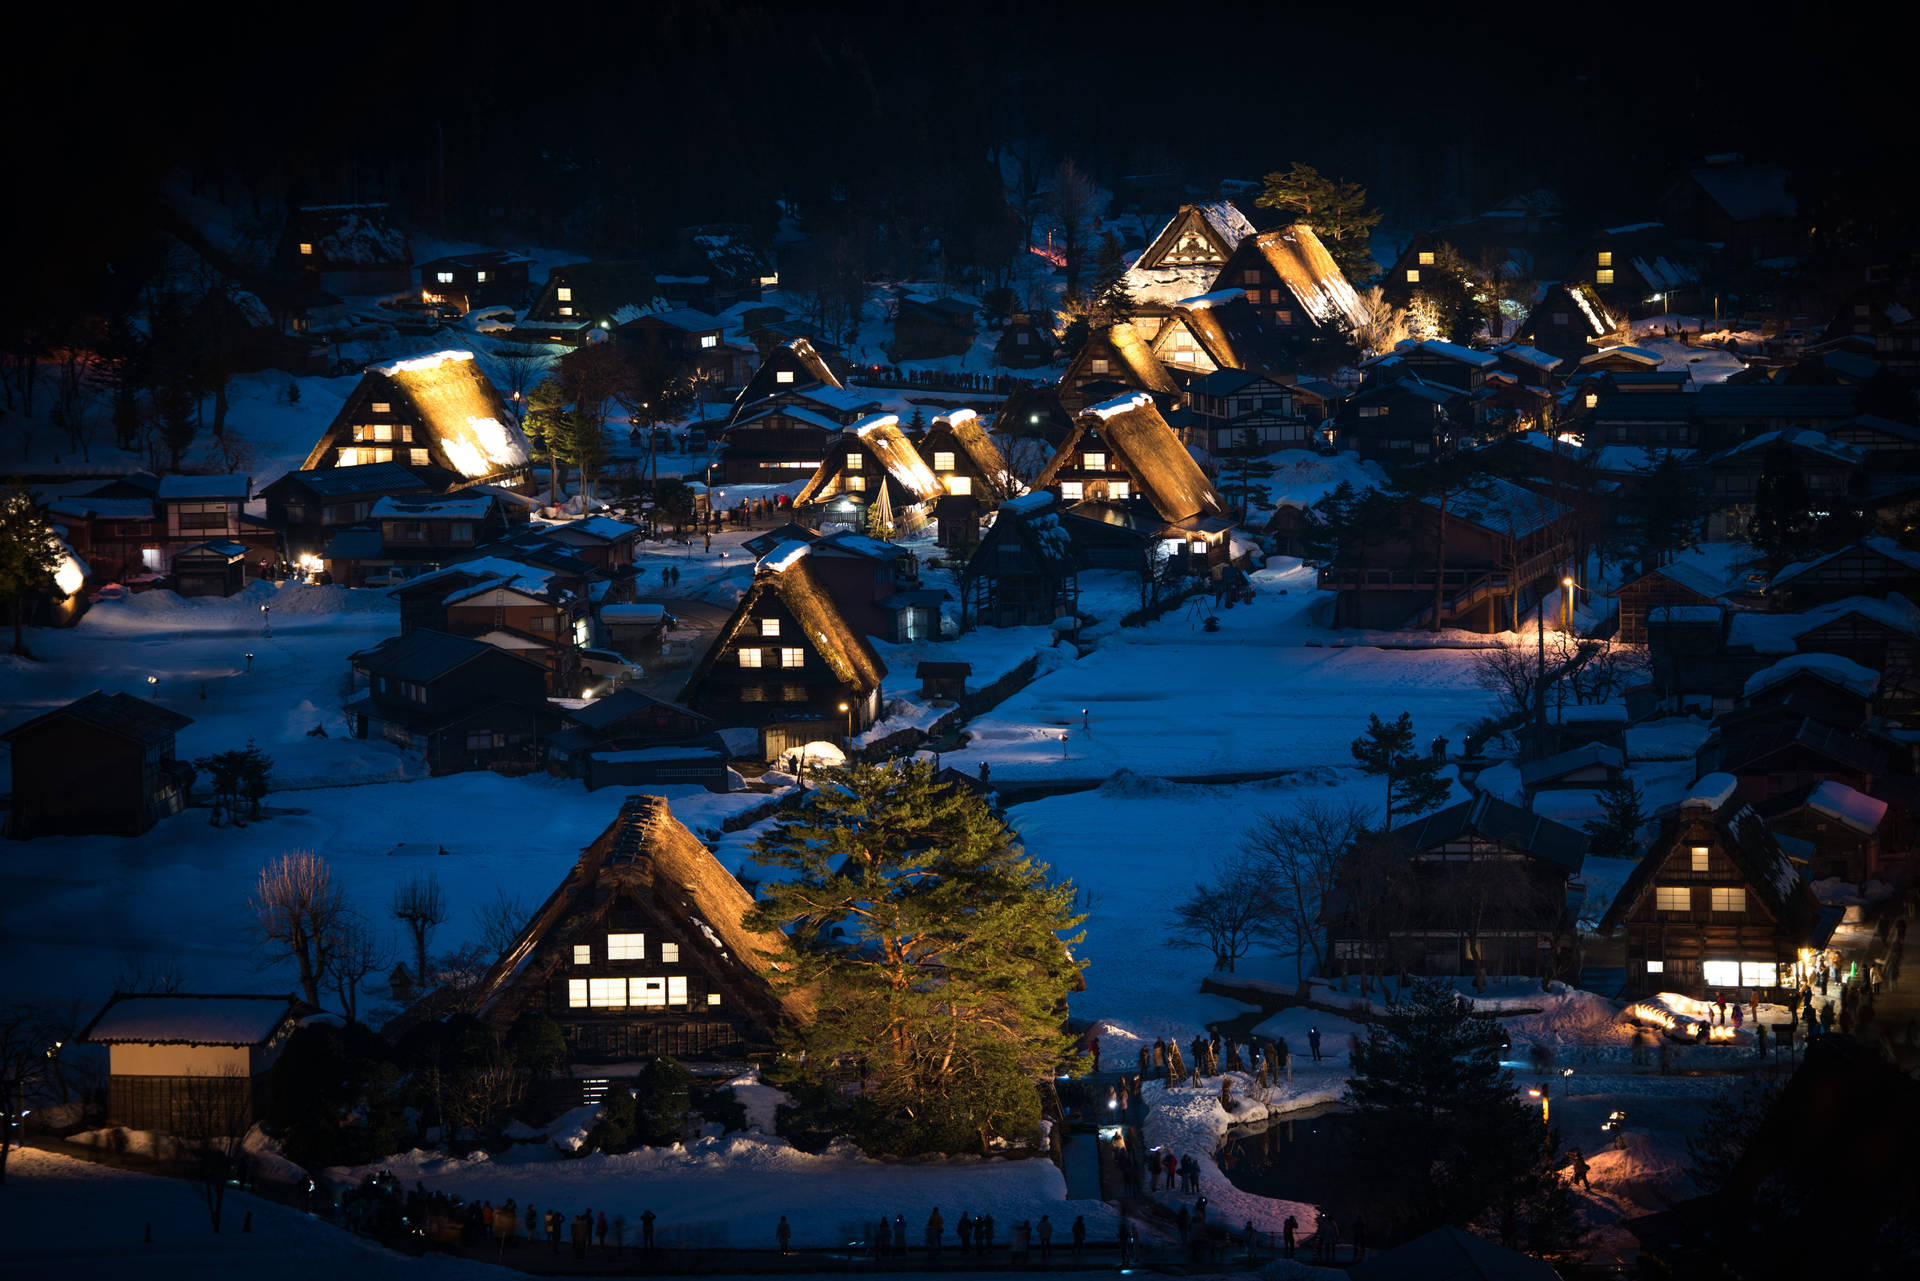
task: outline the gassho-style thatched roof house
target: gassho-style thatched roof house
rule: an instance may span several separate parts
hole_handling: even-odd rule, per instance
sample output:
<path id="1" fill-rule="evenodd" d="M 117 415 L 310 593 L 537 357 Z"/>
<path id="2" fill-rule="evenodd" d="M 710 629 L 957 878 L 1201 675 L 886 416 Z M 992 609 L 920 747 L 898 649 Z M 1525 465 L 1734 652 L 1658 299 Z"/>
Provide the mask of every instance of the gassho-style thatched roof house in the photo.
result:
<path id="1" fill-rule="evenodd" d="M 470 483 L 523 481 L 531 461 L 529 444 L 501 396 L 470 351 L 450 350 L 369 368 L 302 465 L 303 470 L 392 462 L 410 466 L 445 468 Z"/>
<path id="2" fill-rule="evenodd" d="M 1225 518 L 1225 508 L 1214 488 L 1146 393 L 1138 393 L 1095 404 L 1076 417 L 1073 427 L 1033 486 L 1034 490 L 1058 488 L 1064 501 L 1137 496 L 1144 498 L 1162 520 L 1173 523 L 1196 517 Z M 1112 492 L 1115 481 L 1127 487 L 1121 494 Z"/>
<path id="3" fill-rule="evenodd" d="M 1264 321 L 1282 326 L 1303 325 L 1355 328 L 1367 322 L 1368 314 L 1352 286 L 1313 229 L 1305 224 L 1293 224 L 1263 232 L 1242 240 L 1217 277 L 1213 290 L 1242 289 Z M 1256 298 L 1256 289 L 1265 291 Z"/>
<path id="4" fill-rule="evenodd" d="M 880 502 L 883 487 L 887 509 L 909 530 L 924 523 L 929 505 L 944 491 L 941 484 L 910 440 L 902 432 L 896 415 L 874 413 L 845 428 L 828 449 L 825 458 L 793 501 L 795 509 L 838 503 L 845 510 Z"/>
<path id="5" fill-rule="evenodd" d="M 668 1054 L 684 1058 L 731 1058 L 770 1042 L 773 1030 L 805 1016 L 804 1000 L 777 991 L 770 983 L 786 940 L 779 933 L 750 931 L 743 923 L 752 897 L 656 795 L 632 795 L 617 818 L 586 850 L 480 985 L 477 1013 L 502 1032 L 527 1011 L 543 1011 L 557 1021 L 575 1061 L 617 1062 Z"/>
<path id="6" fill-rule="evenodd" d="M 1131 323 L 1121 322 L 1091 334 L 1060 378 L 1058 396 L 1061 405 L 1071 412 L 1129 389 L 1148 391 L 1166 398 L 1170 404 L 1181 390 L 1165 366 L 1152 353 L 1144 339 Z"/>

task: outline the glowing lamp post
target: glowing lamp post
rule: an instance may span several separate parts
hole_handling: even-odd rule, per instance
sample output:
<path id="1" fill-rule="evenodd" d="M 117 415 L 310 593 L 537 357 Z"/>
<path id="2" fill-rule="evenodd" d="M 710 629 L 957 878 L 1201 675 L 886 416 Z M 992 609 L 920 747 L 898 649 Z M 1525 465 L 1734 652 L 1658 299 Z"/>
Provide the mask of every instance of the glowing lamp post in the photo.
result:
<path id="1" fill-rule="evenodd" d="M 146 679 L 149 686 L 150 697 L 157 698 L 157 690 L 158 680 L 157 676 L 149 675 Z"/>
<path id="2" fill-rule="evenodd" d="M 269 604 L 262 604 L 260 607 L 263 623 L 263 637 L 267 638 L 271 637 L 270 611 L 271 607 Z"/>
<path id="3" fill-rule="evenodd" d="M 1550 1081 L 1542 1081 L 1539 1086 L 1528 1088 L 1528 1096 L 1539 1098 L 1542 1107 L 1543 1141 L 1550 1141 Z"/>
<path id="4" fill-rule="evenodd" d="M 254 654 L 250 651 L 245 653 L 244 657 L 246 662 L 246 669 L 247 673 L 251 673 L 254 658 Z"/>
<path id="5" fill-rule="evenodd" d="M 853 735 L 853 720 L 851 703 L 842 701 L 838 705 L 838 709 L 846 718 L 846 734 L 848 743 L 850 748 Z"/>
<path id="6" fill-rule="evenodd" d="M 1573 601 L 1573 595 L 1575 588 L 1575 581 L 1570 575 L 1562 578 L 1563 596 L 1563 604 L 1562 608 L 1563 620 L 1562 632 L 1570 632 L 1571 628 Z"/>

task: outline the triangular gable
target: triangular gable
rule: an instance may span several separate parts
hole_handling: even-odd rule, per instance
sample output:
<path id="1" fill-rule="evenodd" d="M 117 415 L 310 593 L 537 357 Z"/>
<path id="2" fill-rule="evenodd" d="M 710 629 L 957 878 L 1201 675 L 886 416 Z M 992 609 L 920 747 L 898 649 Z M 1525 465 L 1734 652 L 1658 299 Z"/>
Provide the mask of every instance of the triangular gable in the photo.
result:
<path id="1" fill-rule="evenodd" d="M 1167 395 L 1177 395 L 1179 388 L 1165 368 L 1155 357 L 1132 325 L 1123 322 L 1089 335 L 1081 350 L 1062 375 L 1060 387 L 1069 392 L 1085 383 L 1108 380 Z M 1095 369 L 1097 359 L 1107 361 L 1105 370 Z"/>
<path id="2" fill-rule="evenodd" d="M 1004 458 L 987 433 L 974 410 L 962 408 L 934 417 L 920 449 L 922 457 L 930 459 L 938 452 L 950 451 L 969 460 L 972 472 L 994 491 L 995 496 L 1003 496 L 1011 490 L 1011 475 Z"/>
<path id="3" fill-rule="evenodd" d="M 1310 225 L 1294 224 L 1260 233 L 1243 244 L 1216 279 L 1215 290 L 1238 288 L 1235 275 L 1241 260 L 1251 254 L 1271 269 L 1292 295 L 1300 311 L 1320 325 L 1336 324 L 1349 328 L 1360 328 L 1371 319 L 1354 289 Z"/>
<path id="4" fill-rule="evenodd" d="M 796 337 L 772 348 L 736 399 L 728 419 L 729 425 L 741 417 L 743 410 L 771 397 L 819 386 L 843 389 L 842 383 L 810 341 L 803 337 Z"/>
<path id="5" fill-rule="evenodd" d="M 1253 226 L 1233 203 L 1221 201 L 1209 205 L 1183 205 L 1133 263 L 1134 270 L 1152 270 L 1164 267 L 1184 268 L 1225 263 L 1242 240 L 1255 233 Z"/>
<path id="6" fill-rule="evenodd" d="M 777 552 L 766 559 L 750 588 L 686 682 L 679 700 L 690 705 L 697 700 L 697 690 L 757 612 L 763 598 L 773 594 L 802 628 L 803 638 L 841 682 L 862 691 L 878 688 L 886 673 L 886 666 L 863 636 L 850 626 L 806 561 L 807 544 L 793 544 L 799 554 L 784 557 Z"/>
<path id="7" fill-rule="evenodd" d="M 338 447 L 358 445 L 403 451 L 425 446 L 433 462 L 472 482 L 521 475 L 531 463 L 530 444 L 472 352 L 451 350 L 370 368 L 304 462 L 302 470 L 335 466 Z M 353 427 L 377 420 L 395 423 L 408 422 L 417 429 L 413 441 L 354 441 Z M 370 412 L 376 402 L 396 407 L 381 416 Z"/>
<path id="8" fill-rule="evenodd" d="M 1136 491 L 1145 498 L 1162 520 L 1176 522 L 1199 516 L 1225 517 L 1225 508 L 1216 491 L 1145 393 L 1108 401 L 1084 411 L 1032 487 L 1037 490 L 1049 488 L 1080 448 L 1089 430 L 1096 432 L 1106 447 L 1122 461 Z"/>

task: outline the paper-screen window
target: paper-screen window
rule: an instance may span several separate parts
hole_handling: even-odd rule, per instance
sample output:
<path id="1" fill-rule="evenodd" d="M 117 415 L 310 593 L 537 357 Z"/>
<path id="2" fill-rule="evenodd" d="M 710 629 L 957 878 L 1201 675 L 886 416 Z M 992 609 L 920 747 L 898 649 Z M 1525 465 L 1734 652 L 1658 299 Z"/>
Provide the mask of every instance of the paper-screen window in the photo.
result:
<path id="1" fill-rule="evenodd" d="M 631 980 L 631 1003 L 638 1008 L 663 1008 L 667 1002 L 667 980 L 663 977 L 638 977 Z"/>
<path id="2" fill-rule="evenodd" d="M 588 981 L 589 1006 L 595 1008 L 624 1008 L 627 1004 L 627 980 L 623 978 L 595 978 Z"/>
<path id="3" fill-rule="evenodd" d="M 592 950 L 590 944 L 573 945 L 573 964 L 578 965 L 586 965 L 592 963 Z"/>
<path id="4" fill-rule="evenodd" d="M 666 981 L 667 987 L 667 1005 L 687 1006 L 688 1000 L 687 978 L 683 976 L 669 976 Z"/>
<path id="5" fill-rule="evenodd" d="M 587 1008 L 589 999 L 588 994 L 588 980 L 582 979 L 577 979 L 568 981 L 568 1004 L 570 1008 Z"/>
<path id="6" fill-rule="evenodd" d="M 624 933 L 622 934 L 608 934 L 607 939 L 607 960 L 634 960 L 645 959 L 644 934 L 638 933 Z"/>
<path id="7" fill-rule="evenodd" d="M 680 959 L 679 952 L 679 944 L 671 942 L 665 942 L 660 945 L 660 960 L 665 963 L 678 963 Z"/>

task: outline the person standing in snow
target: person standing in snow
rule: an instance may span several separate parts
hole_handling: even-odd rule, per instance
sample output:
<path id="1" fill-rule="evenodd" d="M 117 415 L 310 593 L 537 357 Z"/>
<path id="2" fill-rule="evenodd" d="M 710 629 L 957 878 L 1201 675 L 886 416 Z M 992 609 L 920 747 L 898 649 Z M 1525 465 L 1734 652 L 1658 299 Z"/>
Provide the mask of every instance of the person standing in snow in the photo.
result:
<path id="1" fill-rule="evenodd" d="M 1291 1260 L 1295 1255 L 1297 1240 L 1297 1219 L 1290 1214 L 1284 1221 L 1283 1230 L 1283 1244 L 1286 1257 Z"/>
<path id="2" fill-rule="evenodd" d="M 1176 1160 L 1170 1149 L 1163 1153 L 1161 1163 L 1164 1171 L 1167 1190 L 1171 1192 L 1175 1190 L 1175 1180 L 1177 1169 Z"/>
<path id="3" fill-rule="evenodd" d="M 1583 1188 L 1590 1190 L 1589 1175 L 1590 1167 L 1579 1148 L 1574 1148 L 1571 1153 L 1572 1177 L 1571 1182 L 1577 1184 Z"/>
<path id="4" fill-rule="evenodd" d="M 792 1232 L 786 1216 L 781 1215 L 776 1228 L 776 1237 L 780 1254 L 785 1255 L 790 1252 L 790 1244 Z"/>
<path id="5" fill-rule="evenodd" d="M 1768 1033 L 1766 1027 L 1763 1023 L 1756 1022 L 1756 1049 L 1758 1058 L 1765 1059 L 1767 1055 L 1768 1045 Z"/>
<path id="6" fill-rule="evenodd" d="M 1182 1203 L 1179 1207 L 1176 1217 L 1176 1223 L 1179 1241 L 1183 1246 L 1187 1243 L 1191 1229 L 1192 1219 L 1190 1209 L 1186 1204 Z"/>
<path id="7" fill-rule="evenodd" d="M 608 1220 L 603 1209 L 597 1217 L 595 1232 L 599 1248 L 604 1251 L 609 1227 Z"/>
<path id="8" fill-rule="evenodd" d="M 944 1232 L 944 1221 L 936 1205 L 931 1213 L 925 1228 L 925 1241 L 930 1257 L 937 1258 Z"/>
<path id="9" fill-rule="evenodd" d="M 905 1257 L 907 1250 L 907 1236 L 903 1215 L 897 1213 L 893 1224 L 892 1237 L 893 1251 L 896 1257 Z"/>
<path id="10" fill-rule="evenodd" d="M 1142 1042 L 1137 1055 L 1138 1073 L 1141 1078 L 1150 1078 L 1152 1074 L 1151 1067 L 1151 1048 Z"/>
<path id="11" fill-rule="evenodd" d="M 1308 1034 L 1310 1049 L 1313 1061 L 1317 1063 L 1321 1061 L 1321 1033 L 1317 1027 L 1310 1027 Z"/>
<path id="12" fill-rule="evenodd" d="M 963 1255 L 967 1254 L 971 1248 L 974 1228 L 972 1221 L 968 1213 L 963 1210 L 957 1222 L 956 1231 L 959 1247 Z"/>
<path id="13" fill-rule="evenodd" d="M 1152 1048 L 1153 1062 L 1156 1073 L 1164 1082 L 1167 1078 L 1167 1066 L 1168 1062 L 1167 1045 L 1164 1039 L 1157 1037 Z"/>
<path id="14" fill-rule="evenodd" d="M 1072 1258 L 1075 1263 L 1081 1262 L 1087 1230 L 1084 1215 L 1077 1216 L 1072 1228 Z"/>
<path id="15" fill-rule="evenodd" d="M 649 1209 L 644 1211 L 641 1217 L 642 1233 L 642 1247 L 644 1252 L 652 1253 L 655 1247 L 655 1227 L 656 1215 Z"/>
<path id="16" fill-rule="evenodd" d="M 990 1254 L 993 1248 L 995 1225 L 993 1217 L 990 1213 L 976 1220 L 976 1243 L 982 1253 Z"/>
<path id="17" fill-rule="evenodd" d="M 1037 1226 L 1037 1231 L 1043 1264 L 1050 1261 L 1051 1242 L 1053 1233 L 1053 1226 L 1048 1215 L 1044 1212 Z"/>
<path id="18" fill-rule="evenodd" d="M 1737 1003 L 1731 1007 L 1731 1013 L 1732 1025 L 1736 1031 L 1742 1030 L 1744 1019 L 1744 1015 L 1742 1007 Z"/>

